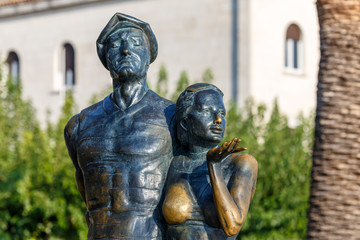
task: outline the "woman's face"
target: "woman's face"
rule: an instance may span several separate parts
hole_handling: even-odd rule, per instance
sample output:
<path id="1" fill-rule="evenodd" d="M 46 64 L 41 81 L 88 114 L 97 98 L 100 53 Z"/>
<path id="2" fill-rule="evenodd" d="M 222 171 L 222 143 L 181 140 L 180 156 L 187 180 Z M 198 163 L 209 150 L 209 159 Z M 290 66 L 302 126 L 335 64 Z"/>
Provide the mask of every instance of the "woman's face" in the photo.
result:
<path id="1" fill-rule="evenodd" d="M 193 144 L 203 146 L 209 146 L 211 147 L 219 143 L 222 139 L 224 134 L 226 122 L 225 121 L 225 109 L 222 97 L 219 92 L 210 89 L 199 92 L 195 94 L 194 100 L 194 104 L 189 112 L 188 117 L 186 123 L 188 129 L 189 139 L 190 144 Z"/>

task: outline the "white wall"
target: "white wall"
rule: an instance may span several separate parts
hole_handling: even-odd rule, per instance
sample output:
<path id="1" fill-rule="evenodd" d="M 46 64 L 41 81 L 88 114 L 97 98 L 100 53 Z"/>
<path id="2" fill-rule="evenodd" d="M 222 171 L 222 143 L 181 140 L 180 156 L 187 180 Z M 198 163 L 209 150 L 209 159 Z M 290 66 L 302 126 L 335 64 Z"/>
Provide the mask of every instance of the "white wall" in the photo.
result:
<path id="1" fill-rule="evenodd" d="M 276 96 L 281 110 L 285 112 L 290 118 L 291 123 L 294 124 L 296 117 L 301 110 L 306 114 L 315 109 L 317 76 L 319 59 L 320 54 L 319 49 L 319 33 L 315 0 L 294 0 L 290 1 L 282 0 L 252 0 L 250 3 L 250 29 L 251 54 L 250 73 L 251 77 L 250 82 L 250 91 L 252 96 L 259 101 L 264 101 L 267 105 L 271 104 Z M 300 28 L 302 32 L 303 52 L 303 67 L 301 73 L 290 73 L 284 68 L 285 40 L 287 27 L 293 23 L 297 24 Z"/>
<path id="2" fill-rule="evenodd" d="M 151 65 L 148 76 L 154 88 L 159 66 L 164 63 L 168 70 L 172 89 L 182 70 L 186 70 L 191 79 L 199 79 L 206 68 L 212 68 L 218 84 L 225 92 L 229 92 L 230 82 L 230 34 L 231 6 L 228 0 L 185 0 L 181 1 L 173 0 L 149 0 L 147 1 L 113 1 L 59 10 L 0 20 L 0 50 L 4 58 L 9 50 L 15 50 L 19 55 L 21 67 L 21 78 L 23 83 L 25 96 L 31 98 L 38 112 L 38 117 L 44 121 L 46 109 L 51 109 L 54 114 L 52 119 L 56 119 L 62 103 L 63 96 L 54 92 L 54 82 L 56 60 L 59 47 L 66 42 L 71 43 L 75 49 L 76 59 L 76 78 L 75 97 L 80 109 L 86 107 L 92 94 L 107 88 L 111 83 L 110 76 L 97 58 L 95 42 L 102 29 L 115 12 L 122 12 L 136 17 L 150 24 L 159 42 L 159 52 L 157 60 Z"/>
<path id="3" fill-rule="evenodd" d="M 92 95 L 112 85 L 109 74 L 101 64 L 97 56 L 95 42 L 102 29 L 115 12 L 123 12 L 150 23 L 159 43 L 159 52 L 157 60 L 151 65 L 148 75 L 150 84 L 154 89 L 160 64 L 165 64 L 168 71 L 171 84 L 169 88 L 173 90 L 182 70 L 186 70 L 191 80 L 200 80 L 205 69 L 210 68 L 215 76 L 215 84 L 224 91 L 226 102 L 231 98 L 231 0 L 138 0 L 136 1 L 111 1 L 4 19 L 0 19 L 0 52 L 4 58 L 9 50 L 15 50 L 19 55 L 21 67 L 21 78 L 23 83 L 25 97 L 31 98 L 36 108 L 39 119 L 44 122 L 46 109 L 53 111 L 52 120 L 56 119 L 62 104 L 63 94 L 54 92 L 54 82 L 58 49 L 66 42 L 71 43 L 75 49 L 76 59 L 76 77 L 75 98 L 80 110 L 87 106 Z M 239 85 L 240 101 L 251 95 L 257 100 L 271 104 L 274 98 L 278 97 L 281 109 L 294 119 L 299 111 L 309 112 L 315 105 L 315 88 L 319 56 L 318 25 L 314 0 L 240 0 L 239 33 Z M 304 70 L 302 74 L 289 74 L 284 69 L 284 48 L 286 28 L 291 23 L 297 23 L 303 32 L 304 54 Z"/>

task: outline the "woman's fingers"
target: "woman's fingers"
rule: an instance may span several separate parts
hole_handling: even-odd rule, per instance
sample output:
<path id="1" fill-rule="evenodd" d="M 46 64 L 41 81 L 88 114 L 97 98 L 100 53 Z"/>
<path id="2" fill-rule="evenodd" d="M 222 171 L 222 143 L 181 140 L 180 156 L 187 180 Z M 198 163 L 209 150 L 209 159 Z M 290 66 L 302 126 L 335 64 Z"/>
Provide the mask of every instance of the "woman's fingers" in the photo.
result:
<path id="1" fill-rule="evenodd" d="M 231 153 L 233 153 L 243 151 L 247 149 L 246 147 L 239 147 L 239 143 L 240 144 L 242 140 L 237 138 L 234 138 L 230 141 L 224 142 L 220 147 L 213 151 L 220 155 L 221 157 L 225 157 Z"/>
<path id="2" fill-rule="evenodd" d="M 242 140 L 241 139 L 237 139 L 237 141 L 236 141 L 234 146 L 232 147 L 231 152 L 235 152 L 233 151 L 238 148 L 239 145 Z"/>
<path id="3" fill-rule="evenodd" d="M 237 152 L 243 151 L 247 149 L 246 147 L 239 147 L 241 148 L 237 148 L 233 150 L 234 153 Z"/>
<path id="4" fill-rule="evenodd" d="M 219 152 L 222 152 L 224 148 L 228 148 L 227 147 L 229 143 L 230 142 L 225 142 L 219 147 L 218 151 L 219 149 Z"/>
<path id="5" fill-rule="evenodd" d="M 234 147 L 237 141 L 237 138 L 233 138 L 229 145 L 228 146 L 226 150 L 229 154 L 230 153 Z"/>

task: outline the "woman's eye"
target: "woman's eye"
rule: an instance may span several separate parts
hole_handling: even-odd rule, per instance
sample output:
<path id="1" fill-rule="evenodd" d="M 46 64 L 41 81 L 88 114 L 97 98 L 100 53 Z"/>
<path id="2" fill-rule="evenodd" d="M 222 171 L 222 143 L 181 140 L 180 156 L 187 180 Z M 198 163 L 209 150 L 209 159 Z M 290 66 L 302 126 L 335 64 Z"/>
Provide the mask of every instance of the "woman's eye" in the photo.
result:
<path id="1" fill-rule="evenodd" d="M 202 112 L 207 114 L 211 112 L 210 111 L 209 109 L 203 109 Z"/>

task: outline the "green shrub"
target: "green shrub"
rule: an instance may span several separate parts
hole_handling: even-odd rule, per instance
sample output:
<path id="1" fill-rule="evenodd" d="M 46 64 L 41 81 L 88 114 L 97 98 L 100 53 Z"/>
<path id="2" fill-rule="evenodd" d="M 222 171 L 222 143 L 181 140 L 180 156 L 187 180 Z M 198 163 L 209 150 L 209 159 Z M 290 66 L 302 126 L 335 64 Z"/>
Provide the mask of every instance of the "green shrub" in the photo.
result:
<path id="1" fill-rule="evenodd" d="M 33 239 L 86 239 L 87 228 L 84 217 L 86 209 L 76 188 L 75 170 L 67 153 L 63 137 L 64 126 L 74 113 L 74 104 L 71 92 L 67 94 L 61 117 L 56 124 L 48 124 L 47 130 L 42 130 L 36 120 L 30 103 L 21 99 L 21 86 L 15 84 L 9 79 L 0 89 L 0 142 L 0 211 L 0 239 L 8 240 Z M 243 109 L 238 109 L 233 103 L 228 106 L 226 140 L 239 136 L 250 153 L 258 159 L 259 167 L 257 189 L 239 239 L 305 239 L 310 178 L 311 158 L 311 150 L 313 138 L 313 117 L 299 117 L 299 125 L 295 128 L 289 128 L 286 117 L 280 113 L 276 103 L 269 114 L 265 106 L 249 100 Z M 173 101 L 190 82 L 186 73 L 182 72 L 177 85 L 176 93 L 172 94 Z M 167 76 L 165 68 L 162 68 L 157 89 L 163 94 L 167 93 Z M 212 81 L 214 75 L 207 69 L 202 78 L 203 81 Z M 100 95 L 93 99 L 102 99 L 109 90 Z"/>
<path id="2" fill-rule="evenodd" d="M 85 224 L 84 217 L 85 208 L 77 191 L 74 179 L 74 169 L 68 157 L 63 138 L 63 130 L 66 123 L 72 114 L 73 102 L 71 94 L 67 96 L 62 115 L 58 123 L 54 127 L 50 125 L 46 132 L 41 129 L 34 115 L 34 110 L 29 102 L 21 100 L 21 86 L 15 85 L 10 78 L 1 90 L 0 97 L 0 139 L 1 143 L 0 148 L 0 239 L 8 240 L 37 239 L 85 239 L 87 229 Z"/>
<path id="3" fill-rule="evenodd" d="M 311 156 L 311 152 L 313 141 L 313 116 L 305 117 L 299 116 L 299 125 L 294 128 L 290 128 L 286 117 L 280 113 L 277 103 L 275 102 L 268 121 L 266 117 L 266 107 L 263 105 L 257 105 L 250 99 L 245 105 L 244 109 L 238 110 L 234 104 L 229 108 L 227 120 L 227 135 L 225 139 L 229 140 L 235 137 L 243 138 L 243 145 L 249 149 L 246 151 L 255 156 L 258 162 L 258 175 L 256 192 L 251 204 L 247 218 L 238 238 L 243 240 L 248 239 L 271 239 L 278 240 L 282 239 L 286 240 L 305 239 L 306 235 L 308 201 L 310 188 Z"/>

